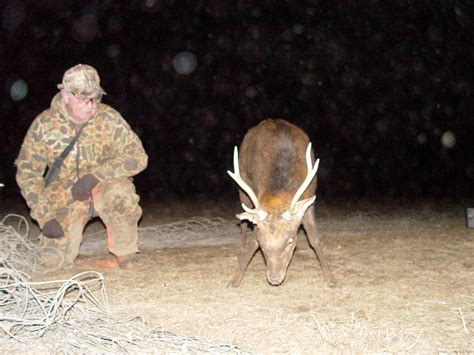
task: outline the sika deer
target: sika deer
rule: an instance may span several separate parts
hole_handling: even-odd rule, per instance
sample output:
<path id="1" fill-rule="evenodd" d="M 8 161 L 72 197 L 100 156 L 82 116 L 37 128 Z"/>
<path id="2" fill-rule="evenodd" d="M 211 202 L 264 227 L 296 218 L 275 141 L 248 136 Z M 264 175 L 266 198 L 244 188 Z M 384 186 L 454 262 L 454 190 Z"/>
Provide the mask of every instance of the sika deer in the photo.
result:
<path id="1" fill-rule="evenodd" d="M 327 282 L 332 286 L 335 282 L 326 257 L 323 252 L 315 220 L 314 205 L 317 180 L 316 174 L 319 160 L 313 165 L 314 157 L 308 136 L 298 127 L 284 120 L 278 119 L 267 119 L 249 130 L 245 136 L 240 147 L 240 157 L 236 146 L 234 150 L 234 172 L 227 171 L 241 188 L 239 192 L 244 212 L 236 216 L 241 220 L 242 245 L 238 261 L 238 268 L 233 275 L 228 285 L 232 287 L 238 287 L 253 256 L 260 246 L 267 266 L 267 279 L 270 284 L 276 286 L 283 282 L 297 242 L 297 231 L 302 223 L 310 244 L 315 251 L 320 262 L 323 274 Z M 254 232 L 248 239 L 247 232 L 247 223 L 243 220 L 247 220 L 255 224 Z"/>

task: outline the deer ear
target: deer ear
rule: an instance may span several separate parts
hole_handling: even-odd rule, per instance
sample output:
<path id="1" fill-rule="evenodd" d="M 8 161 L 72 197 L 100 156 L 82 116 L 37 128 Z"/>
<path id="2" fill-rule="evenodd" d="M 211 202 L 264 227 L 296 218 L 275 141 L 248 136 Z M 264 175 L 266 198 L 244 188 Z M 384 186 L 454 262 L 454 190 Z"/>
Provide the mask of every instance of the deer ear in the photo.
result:
<path id="1" fill-rule="evenodd" d="M 263 221 L 266 217 L 266 213 L 264 211 L 260 211 L 264 213 L 265 214 L 250 213 L 246 212 L 239 214 L 238 214 L 235 216 L 241 220 L 248 220 L 253 223 L 256 224 L 257 224 Z"/>
<path id="2" fill-rule="evenodd" d="M 241 205 L 246 212 L 236 215 L 240 220 L 248 220 L 255 224 L 257 224 L 262 221 L 265 220 L 268 215 L 269 214 L 265 211 L 261 209 L 250 209 L 244 204 Z"/>
<path id="3" fill-rule="evenodd" d="M 316 196 L 313 196 L 309 198 L 301 201 L 300 202 L 299 201 L 297 205 L 301 204 L 301 207 L 305 213 L 307 209 L 308 208 L 315 202 Z"/>
<path id="4" fill-rule="evenodd" d="M 243 213 L 237 214 L 236 217 L 243 221 L 244 220 L 248 220 L 253 223 L 255 223 L 254 220 L 256 216 L 256 215 L 251 213 L 245 212 Z"/>
<path id="5" fill-rule="evenodd" d="M 287 211 L 283 214 L 290 212 L 292 216 L 293 215 L 298 215 L 302 217 L 306 211 L 314 202 L 317 196 L 313 196 L 313 197 L 299 201 L 296 204 L 292 211 Z"/>

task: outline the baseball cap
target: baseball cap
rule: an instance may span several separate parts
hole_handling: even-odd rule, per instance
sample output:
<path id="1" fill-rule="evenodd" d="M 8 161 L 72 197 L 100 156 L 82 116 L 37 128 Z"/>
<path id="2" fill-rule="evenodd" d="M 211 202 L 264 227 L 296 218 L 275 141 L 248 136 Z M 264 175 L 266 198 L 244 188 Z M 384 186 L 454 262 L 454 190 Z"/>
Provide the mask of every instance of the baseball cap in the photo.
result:
<path id="1" fill-rule="evenodd" d="M 106 93 L 100 85 L 100 78 L 96 69 L 89 65 L 83 64 L 77 64 L 66 71 L 63 76 L 62 82 L 56 86 L 60 89 L 65 89 L 81 95 L 100 94 L 105 95 Z"/>

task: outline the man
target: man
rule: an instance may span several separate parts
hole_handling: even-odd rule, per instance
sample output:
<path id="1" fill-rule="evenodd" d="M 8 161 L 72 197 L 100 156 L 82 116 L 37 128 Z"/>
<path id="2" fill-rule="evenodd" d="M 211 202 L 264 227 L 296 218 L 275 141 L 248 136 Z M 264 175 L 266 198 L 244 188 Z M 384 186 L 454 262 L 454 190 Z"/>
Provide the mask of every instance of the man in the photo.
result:
<path id="1" fill-rule="evenodd" d="M 116 256 L 112 266 L 117 265 L 122 268 L 130 268 L 136 265 L 138 248 L 137 224 L 143 212 L 138 204 L 139 199 L 131 178 L 146 168 L 148 159 L 140 140 L 120 114 L 108 105 L 101 103 L 101 99 L 105 92 L 100 85 L 100 79 L 96 70 L 88 65 L 79 64 L 65 71 L 62 83 L 57 85 L 60 90 L 53 99 L 49 108 L 36 117 L 28 131 L 16 161 L 17 169 L 16 179 L 22 194 L 31 210 L 31 215 L 39 224 L 42 230 L 41 247 L 41 257 L 46 264 L 53 266 L 58 256 L 51 251 L 60 250 L 63 256 L 60 267 L 71 267 L 79 252 L 83 230 L 88 220 L 95 216 L 99 216 L 107 227 L 107 245 L 110 252 Z M 82 127 L 77 141 L 52 180 L 46 185 L 44 175 L 46 168 L 52 169 L 54 163 Z"/>

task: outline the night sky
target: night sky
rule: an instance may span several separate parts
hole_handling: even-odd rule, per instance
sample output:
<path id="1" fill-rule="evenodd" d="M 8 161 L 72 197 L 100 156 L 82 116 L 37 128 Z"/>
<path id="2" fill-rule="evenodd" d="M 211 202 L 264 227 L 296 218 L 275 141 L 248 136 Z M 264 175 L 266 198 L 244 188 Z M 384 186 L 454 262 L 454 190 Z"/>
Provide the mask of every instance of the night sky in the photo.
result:
<path id="1" fill-rule="evenodd" d="M 25 134 L 34 117 L 48 107 L 65 70 L 79 62 L 97 67 L 107 94 L 103 101 L 118 110 L 141 138 L 150 158 L 148 168 L 135 179 L 139 191 L 144 199 L 236 196 L 236 185 L 225 172 L 232 167 L 232 146 L 239 145 L 246 131 L 265 118 L 285 118 L 307 131 L 320 158 L 318 197 L 447 197 L 456 199 L 474 197 L 474 102 L 473 98 L 474 36 L 474 7 L 471 1 L 376 1 L 154 1 L 2 0 L 0 4 L 0 78 L 2 83 L 0 137 L 0 182 L 5 183 L 4 194 L 17 194 L 14 162 Z"/>

